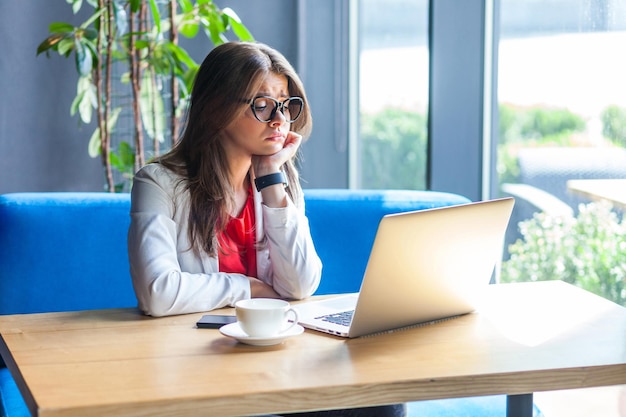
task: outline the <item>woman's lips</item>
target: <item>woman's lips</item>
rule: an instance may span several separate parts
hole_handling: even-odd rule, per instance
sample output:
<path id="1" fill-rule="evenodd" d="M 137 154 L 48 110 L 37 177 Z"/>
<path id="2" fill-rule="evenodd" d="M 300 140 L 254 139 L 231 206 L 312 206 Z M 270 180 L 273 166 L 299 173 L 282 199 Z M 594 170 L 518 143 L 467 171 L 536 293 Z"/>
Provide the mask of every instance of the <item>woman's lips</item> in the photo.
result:
<path id="1" fill-rule="evenodd" d="M 267 138 L 267 140 L 277 142 L 282 142 L 286 139 L 285 138 L 282 134 L 276 134 Z"/>

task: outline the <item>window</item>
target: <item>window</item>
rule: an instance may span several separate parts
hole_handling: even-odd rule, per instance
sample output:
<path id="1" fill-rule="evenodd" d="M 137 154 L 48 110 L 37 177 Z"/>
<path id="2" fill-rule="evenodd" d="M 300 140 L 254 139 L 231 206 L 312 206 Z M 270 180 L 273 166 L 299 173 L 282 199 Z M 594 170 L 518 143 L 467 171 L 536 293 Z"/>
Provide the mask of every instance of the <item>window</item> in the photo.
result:
<path id="1" fill-rule="evenodd" d="M 564 279 L 626 306 L 626 224 L 623 220 L 624 209 L 597 195 L 583 195 L 572 180 L 626 179 L 626 64 L 621 56 L 626 41 L 626 3 L 614 0 L 501 0 L 498 81 L 499 118 L 498 175 L 502 192 L 518 196 L 507 242 L 510 246 L 502 270 L 502 280 L 527 280 Z M 613 188 L 625 189 L 626 183 Z M 540 218 L 533 218 L 534 213 L 540 213 Z"/>
<path id="2" fill-rule="evenodd" d="M 428 0 L 362 0 L 354 3 L 358 6 L 359 84 L 359 118 L 356 148 L 356 179 L 351 182 L 358 188 L 382 189 L 387 188 L 426 189 L 427 148 L 428 70 L 429 66 L 428 47 Z"/>

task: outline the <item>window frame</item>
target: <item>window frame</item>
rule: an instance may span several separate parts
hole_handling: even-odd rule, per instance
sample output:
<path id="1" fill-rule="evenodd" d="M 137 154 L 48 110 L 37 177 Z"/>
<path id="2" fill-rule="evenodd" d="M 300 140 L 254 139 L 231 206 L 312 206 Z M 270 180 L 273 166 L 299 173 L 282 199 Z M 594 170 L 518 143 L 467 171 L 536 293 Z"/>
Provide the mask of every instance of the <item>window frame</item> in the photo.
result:
<path id="1" fill-rule="evenodd" d="M 430 0 L 429 13 L 429 48 L 430 60 L 428 128 L 429 143 L 427 177 L 428 189 L 461 194 L 475 201 L 489 198 L 494 194 L 495 152 L 494 127 L 497 120 L 496 76 L 497 72 L 497 36 L 498 0 Z M 316 121 L 313 136 L 303 147 L 304 157 L 300 168 L 305 188 L 355 188 L 358 123 L 358 78 L 356 50 L 358 45 L 356 25 L 358 0 L 299 0 L 297 9 L 298 21 L 298 51 L 297 68 L 307 87 L 311 107 Z"/>

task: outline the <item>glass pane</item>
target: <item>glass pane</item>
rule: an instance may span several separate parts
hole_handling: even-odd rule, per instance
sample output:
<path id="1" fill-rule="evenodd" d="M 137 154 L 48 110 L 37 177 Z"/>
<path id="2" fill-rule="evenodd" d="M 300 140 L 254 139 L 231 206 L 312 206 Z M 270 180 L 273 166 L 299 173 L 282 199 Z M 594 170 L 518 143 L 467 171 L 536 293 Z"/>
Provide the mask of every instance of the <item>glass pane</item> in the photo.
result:
<path id="1" fill-rule="evenodd" d="M 607 0 L 502 0 L 498 71 L 499 119 L 498 172 L 501 192 L 518 197 L 507 240 L 507 250 L 501 272 L 501 281 L 562 279 L 626 306 L 626 224 L 623 219 L 626 200 L 626 62 L 623 58 L 626 41 L 626 2 Z"/>
<path id="2" fill-rule="evenodd" d="M 360 83 L 359 88 L 360 118 L 357 156 L 358 170 L 357 187 L 362 188 L 381 189 L 385 188 L 426 189 L 428 81 L 428 0 L 362 0 L 358 2 L 359 11 Z"/>

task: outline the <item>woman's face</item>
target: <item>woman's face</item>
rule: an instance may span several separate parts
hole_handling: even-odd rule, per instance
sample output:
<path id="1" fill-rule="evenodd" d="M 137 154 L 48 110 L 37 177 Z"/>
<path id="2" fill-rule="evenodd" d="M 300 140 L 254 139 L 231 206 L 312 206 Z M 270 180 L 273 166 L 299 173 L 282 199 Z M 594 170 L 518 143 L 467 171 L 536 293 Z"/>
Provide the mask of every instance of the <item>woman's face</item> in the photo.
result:
<path id="1" fill-rule="evenodd" d="M 282 149 L 286 136 L 290 129 L 290 125 L 281 111 L 277 111 L 272 119 L 268 122 L 260 122 L 253 113 L 252 108 L 248 105 L 247 110 L 224 130 L 224 147 L 229 156 L 251 157 L 253 155 L 271 155 Z M 253 97 L 245 97 L 246 100 L 261 96 L 271 97 L 282 103 L 285 99 L 289 98 L 288 83 L 286 76 L 270 73 L 265 79 L 256 93 Z M 274 102 L 269 100 L 268 105 L 274 107 Z"/>

